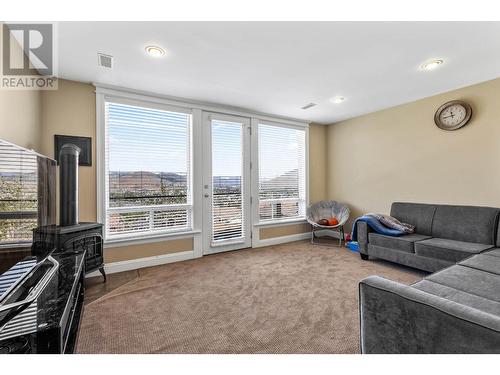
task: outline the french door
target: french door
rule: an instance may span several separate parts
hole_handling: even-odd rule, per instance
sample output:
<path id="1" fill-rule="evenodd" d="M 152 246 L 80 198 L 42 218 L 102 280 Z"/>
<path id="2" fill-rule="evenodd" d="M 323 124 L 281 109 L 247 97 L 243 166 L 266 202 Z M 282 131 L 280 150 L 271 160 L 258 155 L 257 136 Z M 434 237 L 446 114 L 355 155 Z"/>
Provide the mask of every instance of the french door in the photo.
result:
<path id="1" fill-rule="evenodd" d="M 205 112 L 203 116 L 203 242 L 203 253 L 208 254 L 251 247 L 251 194 L 250 171 L 250 118 Z"/>

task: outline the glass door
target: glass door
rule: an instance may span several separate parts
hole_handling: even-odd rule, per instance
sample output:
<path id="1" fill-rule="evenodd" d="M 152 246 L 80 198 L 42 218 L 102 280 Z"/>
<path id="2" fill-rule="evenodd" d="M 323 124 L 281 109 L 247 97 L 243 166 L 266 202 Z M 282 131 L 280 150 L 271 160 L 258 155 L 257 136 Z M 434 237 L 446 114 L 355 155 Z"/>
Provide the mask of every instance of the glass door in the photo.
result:
<path id="1" fill-rule="evenodd" d="M 204 169 L 203 188 L 204 200 L 203 211 L 204 254 L 208 254 L 244 248 L 251 246 L 251 217 L 250 150 L 250 119 L 243 117 L 204 112 L 203 117 Z"/>

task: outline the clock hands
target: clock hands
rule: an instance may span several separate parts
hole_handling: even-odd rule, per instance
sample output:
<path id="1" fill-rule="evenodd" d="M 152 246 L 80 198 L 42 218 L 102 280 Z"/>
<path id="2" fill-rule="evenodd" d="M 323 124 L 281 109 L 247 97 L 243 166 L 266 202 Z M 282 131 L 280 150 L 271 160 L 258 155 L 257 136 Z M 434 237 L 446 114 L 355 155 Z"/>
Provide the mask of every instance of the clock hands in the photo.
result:
<path id="1" fill-rule="evenodd" d="M 442 106 L 438 108 L 434 115 L 434 121 L 437 126 L 442 129 L 447 130 L 455 130 L 465 125 L 471 120 L 472 110 L 469 104 L 465 102 L 457 100 L 453 100 L 443 104 Z"/>

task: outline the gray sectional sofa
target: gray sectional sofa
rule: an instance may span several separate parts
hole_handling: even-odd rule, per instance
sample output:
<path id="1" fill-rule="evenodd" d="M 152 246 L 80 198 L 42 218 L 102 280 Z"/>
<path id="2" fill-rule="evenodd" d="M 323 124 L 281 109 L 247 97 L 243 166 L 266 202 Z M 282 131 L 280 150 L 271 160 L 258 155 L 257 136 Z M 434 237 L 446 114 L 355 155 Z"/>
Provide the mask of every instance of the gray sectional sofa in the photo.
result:
<path id="1" fill-rule="evenodd" d="M 388 237 L 371 232 L 365 223 L 358 223 L 358 240 L 363 258 L 374 257 L 381 258 L 435 273 L 410 286 L 391 281 L 377 276 L 371 276 L 361 281 L 359 286 L 361 351 L 365 353 L 500 353 L 500 238 L 499 221 L 500 209 L 485 207 L 434 205 L 407 203 L 393 203 L 390 215 L 417 226 L 415 234 L 399 237 Z"/>
<path id="2" fill-rule="evenodd" d="M 387 236 L 373 232 L 365 222 L 357 222 L 358 241 L 360 248 L 360 254 L 363 259 L 367 259 L 371 256 L 402 264 L 429 272 L 433 272 L 451 265 L 470 256 L 495 247 L 500 238 L 497 239 L 499 213 L 500 209 L 487 207 L 440 205 L 396 202 L 392 204 L 391 215 L 401 221 L 415 225 L 415 233 L 398 237 Z"/>

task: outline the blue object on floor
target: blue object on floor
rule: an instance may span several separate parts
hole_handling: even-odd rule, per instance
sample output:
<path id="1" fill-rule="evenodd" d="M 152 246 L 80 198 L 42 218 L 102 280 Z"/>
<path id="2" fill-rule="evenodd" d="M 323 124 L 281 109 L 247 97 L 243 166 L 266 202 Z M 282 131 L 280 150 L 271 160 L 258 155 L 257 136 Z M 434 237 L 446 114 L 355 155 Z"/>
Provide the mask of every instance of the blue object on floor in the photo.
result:
<path id="1" fill-rule="evenodd" d="M 359 252 L 359 243 L 356 241 L 351 241 L 347 243 L 347 247 L 352 251 L 355 252 Z"/>

